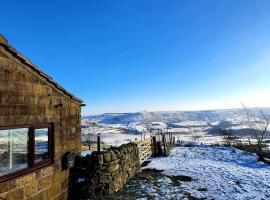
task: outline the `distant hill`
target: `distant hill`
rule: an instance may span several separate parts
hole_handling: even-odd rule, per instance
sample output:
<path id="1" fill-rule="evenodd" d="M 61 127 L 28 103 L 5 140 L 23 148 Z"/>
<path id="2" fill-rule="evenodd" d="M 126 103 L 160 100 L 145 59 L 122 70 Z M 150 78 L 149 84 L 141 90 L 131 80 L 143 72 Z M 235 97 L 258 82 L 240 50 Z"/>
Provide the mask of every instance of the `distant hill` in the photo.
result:
<path id="1" fill-rule="evenodd" d="M 226 121 L 226 119 L 230 119 L 229 121 L 234 120 L 232 119 L 238 120 L 241 118 L 245 117 L 245 113 L 243 109 L 222 109 L 218 110 L 214 110 L 194 111 L 172 111 L 146 112 L 124 113 L 106 113 L 98 115 L 84 116 L 83 119 L 90 119 L 90 120 L 105 124 L 122 124 L 127 125 L 131 123 L 153 122 L 157 122 L 174 123 L 184 121 L 204 121 L 208 122 L 221 121 Z M 248 111 L 249 113 L 258 118 L 263 118 L 257 108 L 249 108 Z M 270 120 L 270 108 L 262 108 L 264 113 Z"/>

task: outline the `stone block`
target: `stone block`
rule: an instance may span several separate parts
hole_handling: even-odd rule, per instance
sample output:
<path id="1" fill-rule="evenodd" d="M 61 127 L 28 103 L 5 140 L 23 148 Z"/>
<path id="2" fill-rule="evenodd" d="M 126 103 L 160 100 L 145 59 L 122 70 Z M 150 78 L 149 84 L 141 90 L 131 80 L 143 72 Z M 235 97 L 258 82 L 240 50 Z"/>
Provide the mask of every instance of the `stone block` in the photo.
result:
<path id="1" fill-rule="evenodd" d="M 108 174 L 101 174 L 100 179 L 101 180 L 99 180 L 101 184 L 110 183 L 112 183 L 112 178 L 110 173 L 106 173 Z"/>
<path id="2" fill-rule="evenodd" d="M 5 116 L 10 115 L 10 109 L 9 105 L 0 105 L 0 112 L 2 116 L 7 115 Z"/>
<path id="3" fill-rule="evenodd" d="M 108 171 L 113 173 L 117 173 L 117 172 L 119 169 L 119 165 L 118 164 L 116 165 L 110 165 L 108 169 Z"/>
<path id="4" fill-rule="evenodd" d="M 9 192 L 8 192 L 7 196 L 7 200 L 20 200 L 24 199 L 24 188 L 16 188 L 18 189 L 13 190 Z"/>
<path id="5" fill-rule="evenodd" d="M 38 180 L 38 189 L 41 190 L 48 187 L 52 185 L 53 181 L 53 179 L 52 175 L 48 175 L 50 176 L 42 177 L 42 178 Z"/>
<path id="6" fill-rule="evenodd" d="M 8 93 L 2 92 L 0 92 L 0 103 L 3 104 L 7 104 L 8 102 L 8 97 L 9 97 Z"/>
<path id="7" fill-rule="evenodd" d="M 68 178 L 68 173 L 69 175 L 68 170 L 63 170 L 65 171 L 59 171 L 54 174 L 53 175 L 53 182 L 59 182 L 67 178 Z"/>
<path id="8" fill-rule="evenodd" d="M 53 172 L 53 168 L 54 167 L 51 166 L 41 169 L 41 176 L 44 177 L 52 174 Z"/>
<path id="9" fill-rule="evenodd" d="M 47 191 L 48 199 L 51 199 L 56 196 L 61 194 L 61 183 L 57 183 L 53 185 L 48 188 Z"/>
<path id="10" fill-rule="evenodd" d="M 111 154 L 109 152 L 105 152 L 107 153 L 104 153 L 103 157 L 104 155 L 104 162 L 110 162 L 111 160 Z"/>
<path id="11" fill-rule="evenodd" d="M 67 189 L 68 187 L 68 178 L 67 178 L 62 181 L 61 182 L 61 191 L 63 191 Z"/>
<path id="12" fill-rule="evenodd" d="M 17 182 L 18 186 L 22 186 L 18 184 L 21 184 L 19 183 L 26 185 L 24 184 L 29 184 L 33 182 L 35 179 L 35 173 L 31 173 L 33 174 L 28 174 L 24 176 L 17 180 Z"/>
<path id="13" fill-rule="evenodd" d="M 13 95 L 9 95 L 8 99 L 8 103 L 13 104 L 24 104 L 25 102 L 25 96 L 21 94 L 11 94 Z"/>
<path id="14" fill-rule="evenodd" d="M 110 152 L 111 156 L 111 160 L 113 161 L 118 159 L 116 153 L 115 152 L 111 150 Z"/>
<path id="15" fill-rule="evenodd" d="M 16 188 L 17 186 L 16 181 L 14 180 L 9 180 L 11 181 L 4 182 L 0 184 L 0 194 L 7 192 Z"/>
<path id="16" fill-rule="evenodd" d="M 1 198 L 5 200 L 6 198 L 7 200 L 7 192 L 5 193 L 0 194 L 0 200 Z"/>
<path id="17" fill-rule="evenodd" d="M 47 200 L 48 199 L 47 196 L 46 190 L 41 190 L 43 191 L 40 191 L 36 194 L 30 197 L 29 200 Z"/>
<path id="18" fill-rule="evenodd" d="M 14 73 L 14 80 L 21 82 L 25 82 L 28 81 L 29 83 L 29 78 L 27 81 L 27 75 L 20 71 L 18 71 Z"/>
<path id="19" fill-rule="evenodd" d="M 28 198 L 32 196 L 36 193 L 38 192 L 38 183 L 33 181 L 32 183 L 25 185 L 25 196 Z"/>

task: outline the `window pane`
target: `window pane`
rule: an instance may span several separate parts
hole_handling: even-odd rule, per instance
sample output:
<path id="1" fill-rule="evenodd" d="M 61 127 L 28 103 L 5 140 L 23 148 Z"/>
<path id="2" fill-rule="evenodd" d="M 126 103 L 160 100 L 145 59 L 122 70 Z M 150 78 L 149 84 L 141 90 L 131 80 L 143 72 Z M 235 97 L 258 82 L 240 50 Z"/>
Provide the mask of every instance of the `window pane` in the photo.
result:
<path id="1" fill-rule="evenodd" d="M 43 128 L 41 129 L 35 129 L 35 163 L 48 159 L 49 159 L 48 148 L 48 128 Z"/>
<path id="2" fill-rule="evenodd" d="M 28 135 L 29 129 L 27 128 L 18 128 L 20 129 L 0 130 L 0 176 L 2 176 L 28 167 Z"/>

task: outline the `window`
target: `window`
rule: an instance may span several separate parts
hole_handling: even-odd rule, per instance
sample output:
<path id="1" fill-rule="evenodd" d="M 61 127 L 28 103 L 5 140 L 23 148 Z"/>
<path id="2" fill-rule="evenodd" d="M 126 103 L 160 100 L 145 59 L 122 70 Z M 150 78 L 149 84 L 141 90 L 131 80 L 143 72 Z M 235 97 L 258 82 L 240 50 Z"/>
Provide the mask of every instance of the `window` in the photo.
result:
<path id="1" fill-rule="evenodd" d="M 52 129 L 51 125 L 37 125 L 33 126 L 26 126 L 7 128 L 0 128 L 0 182 L 7 180 L 7 179 L 16 177 L 34 170 L 48 165 L 53 162 L 53 142 Z"/>
<path id="2" fill-rule="evenodd" d="M 24 169 L 28 167 L 28 144 L 29 140 L 28 135 L 28 129 L 26 128 L 19 128 L 21 129 L 1 130 L 0 131 L 0 176 L 2 176 L 19 170 Z"/>
<path id="3" fill-rule="evenodd" d="M 41 129 L 36 129 L 34 130 L 35 150 L 35 158 L 34 162 L 37 163 L 38 163 L 45 160 L 49 159 L 49 147 L 48 142 L 49 140 L 48 135 L 49 137 L 49 132 L 48 128 L 39 128 Z"/>

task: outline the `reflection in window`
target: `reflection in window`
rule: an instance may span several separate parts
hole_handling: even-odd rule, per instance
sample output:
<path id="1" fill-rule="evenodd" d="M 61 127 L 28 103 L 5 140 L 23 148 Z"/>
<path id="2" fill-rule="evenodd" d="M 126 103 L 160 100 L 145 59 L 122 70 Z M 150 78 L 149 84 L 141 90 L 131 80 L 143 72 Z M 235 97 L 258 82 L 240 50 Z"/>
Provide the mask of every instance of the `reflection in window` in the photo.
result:
<path id="1" fill-rule="evenodd" d="M 28 137 L 29 129 L 27 128 L 17 128 L 19 129 L 1 130 L 0 131 L 0 176 L 23 169 L 27 168 L 28 166 Z"/>
<path id="2" fill-rule="evenodd" d="M 42 128 L 40 129 L 35 129 L 34 133 L 35 139 L 35 163 L 41 162 L 41 161 L 49 159 L 49 155 L 48 148 L 49 150 L 48 141 L 48 135 L 49 131 L 48 128 Z"/>

